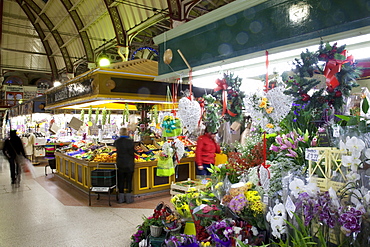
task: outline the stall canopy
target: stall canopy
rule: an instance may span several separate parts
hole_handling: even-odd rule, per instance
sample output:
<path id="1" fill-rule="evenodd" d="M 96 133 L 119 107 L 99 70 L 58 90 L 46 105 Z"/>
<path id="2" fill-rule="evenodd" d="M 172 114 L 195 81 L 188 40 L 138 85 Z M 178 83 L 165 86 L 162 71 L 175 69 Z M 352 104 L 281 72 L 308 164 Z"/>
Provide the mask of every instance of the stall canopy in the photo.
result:
<path id="1" fill-rule="evenodd" d="M 91 70 L 57 87 L 49 89 L 46 93 L 46 105 L 45 109 L 49 110 L 56 109 L 84 109 L 92 107 L 94 108 L 121 109 L 125 108 L 126 103 L 146 103 L 164 105 L 173 103 L 171 99 L 172 95 L 178 95 L 190 85 L 177 85 L 174 90 L 175 84 L 159 82 L 153 80 L 157 76 L 158 64 L 155 60 L 139 59 L 115 64 L 107 68 L 99 68 Z M 193 93 L 195 97 L 200 97 L 205 93 L 205 89 L 193 88 Z M 130 110 L 137 110 L 134 105 L 130 104 Z"/>

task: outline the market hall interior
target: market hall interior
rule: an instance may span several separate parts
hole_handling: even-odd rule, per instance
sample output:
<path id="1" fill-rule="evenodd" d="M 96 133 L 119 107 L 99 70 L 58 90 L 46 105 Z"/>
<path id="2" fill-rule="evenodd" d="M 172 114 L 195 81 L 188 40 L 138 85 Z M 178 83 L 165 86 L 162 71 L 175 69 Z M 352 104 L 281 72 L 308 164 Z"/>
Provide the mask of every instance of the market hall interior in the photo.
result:
<path id="1" fill-rule="evenodd" d="M 52 173 L 50 169 L 46 167 L 47 175 L 45 175 L 45 167 L 42 163 L 35 167 L 34 177 L 29 174 L 22 174 L 20 185 L 11 185 L 8 160 L 0 153 L 0 246 L 4 247 L 21 246 L 97 246 L 130 246 L 130 237 L 136 230 L 136 226 L 141 224 L 143 215 L 148 216 L 153 213 L 155 206 L 162 201 L 169 204 L 170 197 L 169 193 L 137 197 L 133 204 L 118 204 L 114 197 L 111 201 L 112 206 L 108 206 L 108 195 L 102 195 L 98 201 L 97 196 L 93 195 L 91 206 L 88 206 L 88 195 L 80 190 L 76 190 L 73 186 Z"/>

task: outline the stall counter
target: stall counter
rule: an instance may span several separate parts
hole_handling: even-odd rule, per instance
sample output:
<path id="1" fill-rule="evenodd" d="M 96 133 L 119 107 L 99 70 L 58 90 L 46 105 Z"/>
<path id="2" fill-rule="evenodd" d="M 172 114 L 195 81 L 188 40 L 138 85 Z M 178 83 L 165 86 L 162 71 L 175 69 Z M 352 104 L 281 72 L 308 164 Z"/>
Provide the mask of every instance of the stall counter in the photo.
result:
<path id="1" fill-rule="evenodd" d="M 156 161 L 144 162 L 139 162 L 135 163 L 135 168 L 133 180 L 133 191 L 134 195 L 151 193 L 161 191 L 170 190 L 171 183 L 174 182 L 183 181 L 189 178 L 194 180 L 196 175 L 195 166 L 195 157 L 188 157 L 180 160 L 180 162 L 176 167 L 176 174 L 169 177 L 160 177 L 156 176 L 157 163 Z M 81 160 L 59 152 L 55 152 L 56 164 L 56 174 L 60 177 L 81 189 L 88 192 L 91 186 L 91 172 L 99 167 L 104 169 L 109 168 L 115 168 L 115 163 L 101 163 Z"/>

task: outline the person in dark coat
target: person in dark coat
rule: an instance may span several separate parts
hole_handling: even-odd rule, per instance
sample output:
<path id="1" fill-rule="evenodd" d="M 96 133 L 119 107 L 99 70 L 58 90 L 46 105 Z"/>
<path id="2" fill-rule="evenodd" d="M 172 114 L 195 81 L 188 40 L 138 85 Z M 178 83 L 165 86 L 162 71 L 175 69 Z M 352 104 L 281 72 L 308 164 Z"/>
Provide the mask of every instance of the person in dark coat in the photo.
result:
<path id="1" fill-rule="evenodd" d="M 116 160 L 118 170 L 117 175 L 118 175 L 117 180 L 117 186 L 119 191 L 118 202 L 121 203 L 125 202 L 128 203 L 133 203 L 132 187 L 134 168 L 135 163 L 134 160 L 134 154 L 135 152 L 133 140 L 129 138 L 127 128 L 120 128 L 120 136 L 114 143 L 115 148 L 116 146 L 117 152 L 117 162 Z"/>
<path id="2" fill-rule="evenodd" d="M 216 133 L 209 132 L 206 128 L 206 132 L 202 135 L 198 137 L 196 149 L 195 154 L 195 160 L 197 171 L 197 175 L 208 175 L 212 174 L 207 170 L 208 167 L 209 169 L 211 164 L 215 165 L 215 160 L 216 154 L 221 152 L 219 144 L 217 143 L 215 139 Z"/>
<path id="3" fill-rule="evenodd" d="M 21 139 L 17 135 L 15 130 L 11 130 L 10 133 L 9 137 L 5 140 L 3 148 L 3 152 L 4 154 L 7 158 L 9 162 L 10 166 L 11 183 L 14 184 L 18 182 L 19 184 L 20 180 L 21 179 L 17 176 L 20 175 L 20 164 L 16 164 L 16 154 L 20 154 L 26 157 L 25 154 L 24 148 Z"/>

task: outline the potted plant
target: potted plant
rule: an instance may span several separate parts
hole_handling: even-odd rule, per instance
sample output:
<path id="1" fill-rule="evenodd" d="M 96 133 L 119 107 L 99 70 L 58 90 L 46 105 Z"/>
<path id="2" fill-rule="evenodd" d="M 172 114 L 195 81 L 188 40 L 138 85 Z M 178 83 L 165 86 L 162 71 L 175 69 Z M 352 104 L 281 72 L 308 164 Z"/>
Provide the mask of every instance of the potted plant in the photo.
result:
<path id="1" fill-rule="evenodd" d="M 155 237 L 159 237 L 161 235 L 163 227 L 164 226 L 162 221 L 160 217 L 152 216 L 148 217 L 144 217 L 143 219 L 144 221 L 143 223 L 144 225 L 149 227 L 151 236 Z"/>

